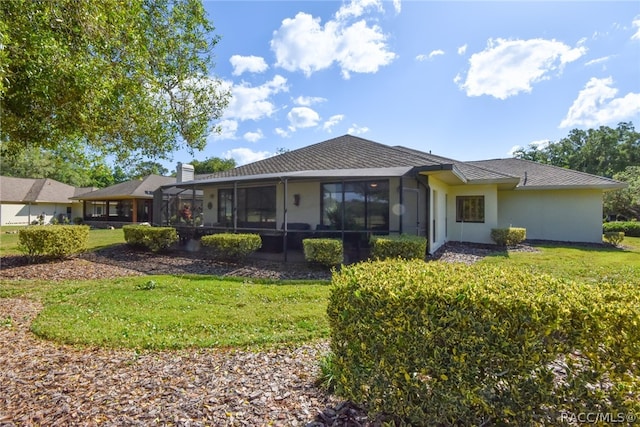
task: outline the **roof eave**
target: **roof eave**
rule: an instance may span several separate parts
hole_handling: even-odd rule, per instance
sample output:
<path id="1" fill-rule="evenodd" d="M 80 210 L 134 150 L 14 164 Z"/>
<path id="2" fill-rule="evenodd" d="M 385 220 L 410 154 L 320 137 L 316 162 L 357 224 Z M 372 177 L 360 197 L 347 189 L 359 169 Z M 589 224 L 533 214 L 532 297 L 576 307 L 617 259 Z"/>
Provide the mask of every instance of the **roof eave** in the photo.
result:
<path id="1" fill-rule="evenodd" d="M 627 185 L 623 185 L 617 184 L 612 183 L 613 184 L 587 185 L 538 185 L 518 186 L 514 189 L 520 191 L 535 190 L 597 190 L 608 191 L 627 188 Z"/>

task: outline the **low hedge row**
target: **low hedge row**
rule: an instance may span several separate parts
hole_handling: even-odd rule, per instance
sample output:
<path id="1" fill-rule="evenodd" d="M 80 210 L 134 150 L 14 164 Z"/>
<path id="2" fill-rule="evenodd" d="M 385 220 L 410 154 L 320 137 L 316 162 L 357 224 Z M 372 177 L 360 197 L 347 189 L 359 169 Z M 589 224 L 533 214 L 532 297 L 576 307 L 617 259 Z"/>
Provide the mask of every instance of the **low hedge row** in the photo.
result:
<path id="1" fill-rule="evenodd" d="M 18 245 L 20 250 L 31 257 L 42 256 L 56 258 L 64 258 L 74 254 L 82 252 L 86 250 L 89 233 L 89 227 L 85 226 L 58 225 L 56 226 L 32 226 L 20 229 L 18 237 Z"/>
<path id="2" fill-rule="evenodd" d="M 157 252 L 168 248 L 173 244 L 178 241 L 178 236 L 175 228 L 169 227 L 153 227 L 146 225 L 125 225 L 123 228 L 124 236 L 126 243 L 132 246 L 149 250 L 153 252 Z"/>
<path id="3" fill-rule="evenodd" d="M 623 242 L 625 236 L 625 232 L 614 232 L 610 231 L 608 232 L 604 232 L 603 237 L 605 241 L 615 246 L 617 246 L 621 243 Z"/>
<path id="4" fill-rule="evenodd" d="M 610 232 L 624 232 L 625 236 L 632 237 L 640 237 L 640 221 L 616 221 L 612 222 L 607 222 L 603 224 L 603 233 Z"/>
<path id="5" fill-rule="evenodd" d="M 212 234 L 201 237 L 201 245 L 206 248 L 216 258 L 236 261 L 244 258 L 259 249 L 262 245 L 262 241 L 260 235 L 256 234 L 242 233 L 237 234 L 229 233 Z"/>
<path id="6" fill-rule="evenodd" d="M 476 265 L 469 266 L 433 262 L 388 260 L 346 266 L 334 276 L 327 310 L 330 322 L 333 377 L 339 396 L 365 405 L 371 414 L 387 414 L 400 425 L 554 425 L 567 423 L 567 414 L 600 413 L 638 413 L 640 390 L 640 294 L 632 284 L 579 284 L 521 270 Z"/>
<path id="7" fill-rule="evenodd" d="M 344 256 L 342 239 L 322 238 L 310 238 L 308 239 L 303 239 L 303 246 L 305 258 L 307 262 L 323 265 L 329 267 L 337 266 L 343 263 Z"/>
<path id="8" fill-rule="evenodd" d="M 526 228 L 509 227 L 507 228 L 497 228 L 491 229 L 491 238 L 497 245 L 502 246 L 514 246 L 519 244 L 526 240 Z"/>
<path id="9" fill-rule="evenodd" d="M 427 239 L 423 237 L 404 234 L 400 235 L 378 236 L 374 235 L 370 238 L 371 253 L 370 251 L 371 258 L 380 260 L 392 258 L 414 259 L 412 258 L 424 259 L 426 255 L 427 245 Z"/>

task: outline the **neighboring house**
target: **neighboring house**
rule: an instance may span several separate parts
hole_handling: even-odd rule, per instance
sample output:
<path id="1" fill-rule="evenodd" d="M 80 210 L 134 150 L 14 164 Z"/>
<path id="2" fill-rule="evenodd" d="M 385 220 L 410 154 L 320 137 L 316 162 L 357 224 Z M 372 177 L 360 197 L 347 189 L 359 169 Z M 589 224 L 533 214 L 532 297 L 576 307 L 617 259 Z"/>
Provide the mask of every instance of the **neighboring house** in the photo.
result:
<path id="1" fill-rule="evenodd" d="M 492 228 L 513 226 L 526 228 L 528 239 L 580 242 L 602 242 L 602 191 L 624 188 L 624 184 L 614 180 L 575 171 L 518 159 L 502 159 L 468 162 L 462 162 L 399 146 L 392 147 L 357 137 L 346 135 L 229 170 L 209 175 L 184 178 L 178 170 L 178 182 L 163 185 L 157 193 L 156 208 L 162 214 L 156 216 L 154 224 L 165 225 L 180 217 L 180 207 L 188 203 L 202 208 L 202 219 L 199 225 L 206 230 L 260 231 L 264 236 L 298 230 L 317 235 L 339 236 L 352 243 L 366 242 L 370 234 L 410 234 L 427 236 L 431 254 L 447 241 L 491 243 L 490 233 Z"/>
<path id="2" fill-rule="evenodd" d="M 48 178 L 37 179 L 6 177 L 0 177 L 0 225 L 27 225 L 39 220 L 41 216 L 45 224 L 51 223 L 55 219 L 63 223 L 65 218 L 70 221 L 74 218 L 82 215 L 82 204 L 72 199 L 77 194 L 91 190 L 91 188 L 79 188 Z"/>
<path id="3" fill-rule="evenodd" d="M 177 182 L 175 177 L 166 177 L 152 174 L 142 179 L 129 181 L 77 195 L 73 199 L 79 201 L 81 206 L 80 215 L 86 223 L 103 223 L 108 222 L 114 225 L 119 225 L 126 223 L 153 222 L 153 194 L 160 186 Z"/>

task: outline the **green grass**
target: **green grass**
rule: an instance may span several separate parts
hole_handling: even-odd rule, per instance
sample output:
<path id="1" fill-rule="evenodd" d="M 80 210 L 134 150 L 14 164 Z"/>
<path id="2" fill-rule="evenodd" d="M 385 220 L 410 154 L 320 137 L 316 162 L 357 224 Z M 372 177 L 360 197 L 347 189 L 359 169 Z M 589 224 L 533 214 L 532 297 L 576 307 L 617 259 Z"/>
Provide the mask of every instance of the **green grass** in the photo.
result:
<path id="1" fill-rule="evenodd" d="M 95 250 L 116 244 L 125 243 L 124 234 L 121 228 L 112 230 L 104 229 L 95 229 L 89 231 L 88 248 L 89 252 Z M 22 253 L 19 248 L 18 243 L 18 234 L 13 232 L 25 227 L 19 226 L 4 226 L 0 228 L 0 256 L 17 255 L 21 255 Z"/>
<path id="2" fill-rule="evenodd" d="M 540 251 L 535 253 L 521 252 L 501 254 L 485 258 L 481 263 L 514 266 L 529 269 L 535 272 L 543 272 L 555 276 L 588 283 L 599 282 L 619 282 L 640 283 L 640 237 L 625 237 L 621 248 L 609 247 L 594 247 L 564 246 L 560 244 L 554 244 L 535 246 Z"/>
<path id="3" fill-rule="evenodd" d="M 74 282 L 53 286 L 41 283 L 34 286 L 15 282 L 4 287 L 4 296 L 24 296 L 42 300 L 45 307 L 32 324 L 32 330 L 36 335 L 62 343 L 92 346 L 149 349 L 164 349 L 268 345 L 275 344 L 304 342 L 328 336 L 328 325 L 325 313 L 329 288 L 326 283 L 306 284 L 258 284 L 196 276 L 183 277 L 163 276 L 147 276 L 114 280 Z"/>

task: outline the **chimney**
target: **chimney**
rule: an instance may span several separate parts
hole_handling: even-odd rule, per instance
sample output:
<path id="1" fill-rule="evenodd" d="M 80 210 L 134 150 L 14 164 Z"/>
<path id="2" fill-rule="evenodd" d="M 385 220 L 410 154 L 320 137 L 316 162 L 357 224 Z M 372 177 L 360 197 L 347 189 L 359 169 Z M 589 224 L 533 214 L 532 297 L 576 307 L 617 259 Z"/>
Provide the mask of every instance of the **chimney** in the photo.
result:
<path id="1" fill-rule="evenodd" d="M 179 161 L 177 165 L 176 176 L 176 183 L 180 183 L 194 180 L 194 169 L 193 165 L 189 164 L 183 164 Z"/>

